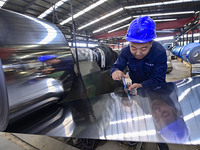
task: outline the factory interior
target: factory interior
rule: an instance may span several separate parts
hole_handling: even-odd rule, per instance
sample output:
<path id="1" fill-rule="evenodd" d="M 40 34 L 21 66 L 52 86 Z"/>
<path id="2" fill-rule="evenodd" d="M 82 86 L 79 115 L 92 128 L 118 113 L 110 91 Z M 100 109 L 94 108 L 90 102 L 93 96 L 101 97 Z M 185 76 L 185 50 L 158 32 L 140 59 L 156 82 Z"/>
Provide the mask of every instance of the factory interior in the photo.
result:
<path id="1" fill-rule="evenodd" d="M 0 150 L 91 150 L 200 150 L 200 111 L 200 0 L 0 0 Z M 156 36 L 145 42 L 133 42 L 128 37 L 134 32 L 128 32 L 135 26 L 130 26 L 139 18 L 146 18 L 153 20 L 154 27 L 147 26 L 147 30 L 153 30 Z M 132 51 L 132 44 L 141 45 L 146 43 L 151 45 L 147 54 L 139 60 Z M 166 82 L 154 88 L 145 81 L 133 81 L 143 77 L 139 72 L 145 72 L 144 78 L 155 82 L 160 81 L 160 76 L 164 75 Z M 118 80 L 113 77 L 114 72 L 119 70 L 117 64 L 126 60 L 126 64 L 120 72 L 124 74 Z M 158 52 L 153 50 L 155 43 L 159 44 L 165 57 L 159 57 Z M 135 84 L 142 85 L 130 90 L 129 84 Z M 159 60 L 165 60 L 163 72 L 161 66 Z M 149 36 L 152 32 L 146 32 L 144 36 Z M 125 49 L 129 52 L 125 59 Z M 130 65 L 134 62 L 135 71 Z M 154 52 L 157 57 L 149 56 Z M 143 32 L 138 30 L 136 36 Z M 137 68 L 143 60 L 141 68 Z M 150 69 L 146 69 L 147 64 Z"/>

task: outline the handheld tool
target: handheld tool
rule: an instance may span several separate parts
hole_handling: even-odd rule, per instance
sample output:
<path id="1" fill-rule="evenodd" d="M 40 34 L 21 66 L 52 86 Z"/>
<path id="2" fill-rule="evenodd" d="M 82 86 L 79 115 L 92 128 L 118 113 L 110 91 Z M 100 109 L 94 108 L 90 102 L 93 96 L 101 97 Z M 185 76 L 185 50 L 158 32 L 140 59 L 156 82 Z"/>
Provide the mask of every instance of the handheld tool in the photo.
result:
<path id="1" fill-rule="evenodd" d="M 130 104 L 132 104 L 132 102 L 128 88 L 126 84 L 124 76 L 122 76 L 122 80 L 125 88 L 127 92 L 127 94 Z"/>

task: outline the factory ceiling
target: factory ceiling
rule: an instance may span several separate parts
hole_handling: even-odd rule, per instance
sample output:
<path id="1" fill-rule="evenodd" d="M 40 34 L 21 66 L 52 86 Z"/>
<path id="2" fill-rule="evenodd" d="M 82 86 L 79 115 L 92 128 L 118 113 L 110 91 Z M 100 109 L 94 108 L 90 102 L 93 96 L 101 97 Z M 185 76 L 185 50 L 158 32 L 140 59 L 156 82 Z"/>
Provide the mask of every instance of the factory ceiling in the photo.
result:
<path id="1" fill-rule="evenodd" d="M 73 27 L 71 14 L 73 14 L 75 28 L 77 34 L 81 37 L 86 35 L 94 38 L 108 40 L 108 39 L 112 40 L 115 39 L 122 40 L 131 21 L 135 18 L 142 15 L 147 15 L 154 19 L 156 23 L 159 36 L 163 36 L 167 34 L 174 35 L 178 33 L 182 30 L 184 26 L 194 20 L 200 10 L 200 0 L 71 0 L 71 6 L 70 4 L 70 0 L 0 0 L 0 7 L 4 9 L 11 10 L 23 14 L 43 19 L 56 24 L 63 32 L 69 39 L 73 37 Z"/>

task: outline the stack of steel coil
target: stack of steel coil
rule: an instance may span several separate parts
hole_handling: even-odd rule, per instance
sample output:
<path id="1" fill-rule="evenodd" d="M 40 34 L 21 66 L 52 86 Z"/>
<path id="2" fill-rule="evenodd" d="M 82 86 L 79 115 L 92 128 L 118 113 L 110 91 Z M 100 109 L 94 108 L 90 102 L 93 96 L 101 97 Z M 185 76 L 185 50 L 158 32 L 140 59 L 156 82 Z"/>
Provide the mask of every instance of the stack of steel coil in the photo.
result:
<path id="1" fill-rule="evenodd" d="M 200 43 L 190 43 L 182 47 L 181 46 L 177 46 L 172 49 L 172 53 L 178 57 L 182 58 L 183 60 L 192 64 L 199 63 L 200 63 Z"/>

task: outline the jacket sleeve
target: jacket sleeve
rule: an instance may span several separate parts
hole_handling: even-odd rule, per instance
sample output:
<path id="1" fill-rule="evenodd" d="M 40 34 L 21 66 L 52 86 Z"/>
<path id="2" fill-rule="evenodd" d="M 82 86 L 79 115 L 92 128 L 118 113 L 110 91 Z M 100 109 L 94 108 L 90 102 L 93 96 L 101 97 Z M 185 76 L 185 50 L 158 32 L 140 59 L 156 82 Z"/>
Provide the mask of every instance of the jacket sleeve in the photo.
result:
<path id="1" fill-rule="evenodd" d="M 154 67 L 152 72 L 151 77 L 150 79 L 146 80 L 141 83 L 143 87 L 150 86 L 156 86 L 160 84 L 166 83 L 165 78 L 166 78 L 167 64 L 167 59 L 166 52 L 164 52 L 159 55 L 158 56 L 156 61 L 154 65 Z"/>
<path id="2" fill-rule="evenodd" d="M 123 71 L 127 65 L 128 60 L 126 56 L 124 51 L 122 50 L 118 58 L 115 63 L 111 66 L 110 74 L 112 77 L 112 73 L 118 70 Z"/>

